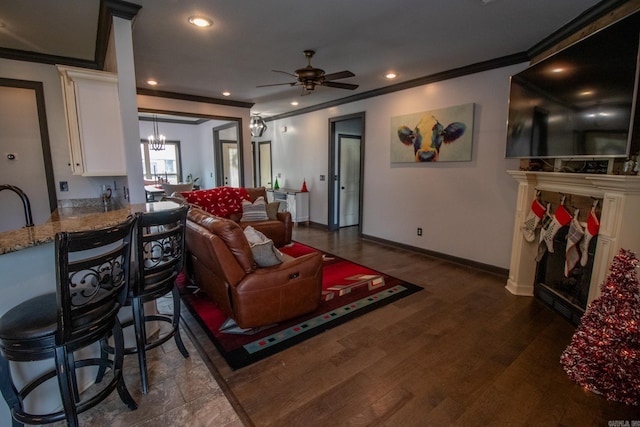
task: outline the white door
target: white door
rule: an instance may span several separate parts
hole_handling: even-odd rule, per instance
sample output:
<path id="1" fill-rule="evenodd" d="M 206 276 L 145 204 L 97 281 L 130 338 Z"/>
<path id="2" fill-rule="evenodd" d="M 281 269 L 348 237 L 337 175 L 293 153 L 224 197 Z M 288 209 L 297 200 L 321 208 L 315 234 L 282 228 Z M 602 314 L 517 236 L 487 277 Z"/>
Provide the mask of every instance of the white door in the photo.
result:
<path id="1" fill-rule="evenodd" d="M 272 182 L 271 151 L 271 142 L 258 142 L 259 148 L 259 174 L 260 180 L 258 184 L 267 188 L 272 188 Z"/>
<path id="2" fill-rule="evenodd" d="M 339 226 L 343 227 L 357 225 L 359 221 L 360 157 L 360 147 L 361 141 L 359 137 L 349 137 L 341 135 L 339 137 L 339 191 L 340 197 L 339 204 Z"/>
<path id="3" fill-rule="evenodd" d="M 239 174 L 238 143 L 234 142 L 230 142 L 222 141 L 222 148 L 223 172 L 223 186 L 240 187 Z"/>
<path id="4" fill-rule="evenodd" d="M 1 155 L 0 184 L 14 185 L 20 188 L 29 198 L 34 224 L 41 224 L 47 221 L 51 215 L 44 161 L 43 150 L 35 90 L 26 88 L 0 86 L 0 151 Z M 25 215 L 22 201 L 18 195 L 9 190 L 0 191 L 0 232 L 16 229 L 25 226 Z"/>

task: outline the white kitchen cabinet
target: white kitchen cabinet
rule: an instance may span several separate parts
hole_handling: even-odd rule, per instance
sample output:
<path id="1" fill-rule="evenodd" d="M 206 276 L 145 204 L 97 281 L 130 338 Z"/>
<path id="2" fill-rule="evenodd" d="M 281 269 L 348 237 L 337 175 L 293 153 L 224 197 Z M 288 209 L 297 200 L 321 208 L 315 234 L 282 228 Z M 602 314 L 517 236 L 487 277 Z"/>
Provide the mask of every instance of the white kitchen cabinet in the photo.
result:
<path id="1" fill-rule="evenodd" d="M 61 78 L 69 138 L 72 174 L 87 176 L 126 176 L 126 166 L 125 151 L 119 100 L 117 75 L 113 73 L 57 65 Z"/>
<path id="2" fill-rule="evenodd" d="M 285 210 L 291 213 L 293 223 L 310 221 L 309 210 L 309 193 L 296 190 L 286 189 L 267 189 L 267 198 L 269 202 L 280 201 L 280 210 Z"/>

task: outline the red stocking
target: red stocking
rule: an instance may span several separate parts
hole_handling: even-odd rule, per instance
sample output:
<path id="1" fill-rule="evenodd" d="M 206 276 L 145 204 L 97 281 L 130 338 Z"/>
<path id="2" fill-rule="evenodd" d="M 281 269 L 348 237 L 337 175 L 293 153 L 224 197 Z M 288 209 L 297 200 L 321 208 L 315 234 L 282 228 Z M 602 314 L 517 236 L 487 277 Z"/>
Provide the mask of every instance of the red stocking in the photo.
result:
<path id="1" fill-rule="evenodd" d="M 584 236 L 580 243 L 581 257 L 580 263 L 582 266 L 586 266 L 588 259 L 588 252 L 589 244 L 592 238 L 598 234 L 600 225 L 599 221 L 595 214 L 595 207 L 593 207 L 590 213 L 587 221 L 587 225 Z"/>

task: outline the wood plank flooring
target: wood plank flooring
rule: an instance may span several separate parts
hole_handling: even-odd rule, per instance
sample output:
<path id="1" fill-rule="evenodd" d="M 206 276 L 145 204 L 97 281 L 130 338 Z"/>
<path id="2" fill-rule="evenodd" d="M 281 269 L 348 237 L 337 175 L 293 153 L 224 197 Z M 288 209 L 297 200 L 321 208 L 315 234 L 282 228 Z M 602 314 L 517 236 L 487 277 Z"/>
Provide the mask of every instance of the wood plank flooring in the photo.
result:
<path id="1" fill-rule="evenodd" d="M 610 421 L 640 421 L 640 409 L 611 402 L 576 385 L 564 373 L 558 359 L 574 333 L 574 327 L 534 298 L 513 296 L 504 288 L 507 278 L 420 254 L 359 239 L 353 227 L 333 233 L 298 225 L 293 232 L 295 240 L 422 286 L 424 290 L 328 331 L 267 359 L 236 371 L 231 370 L 185 309 L 187 326 L 193 333 L 208 365 L 245 425 L 250 426 L 531 426 L 607 426 Z"/>

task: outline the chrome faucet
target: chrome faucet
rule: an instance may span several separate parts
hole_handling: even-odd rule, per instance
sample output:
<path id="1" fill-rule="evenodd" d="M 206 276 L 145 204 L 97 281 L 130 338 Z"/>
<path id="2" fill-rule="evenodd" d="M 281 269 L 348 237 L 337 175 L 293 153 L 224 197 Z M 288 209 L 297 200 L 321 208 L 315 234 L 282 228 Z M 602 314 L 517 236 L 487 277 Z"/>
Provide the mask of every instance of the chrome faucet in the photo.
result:
<path id="1" fill-rule="evenodd" d="M 26 227 L 30 227 L 34 226 L 31 209 L 30 202 L 26 194 L 19 188 L 15 186 L 11 185 L 3 184 L 5 185 L 0 185 L 0 191 L 5 190 L 10 190 L 17 194 L 21 199 L 23 203 L 26 223 Z"/>

